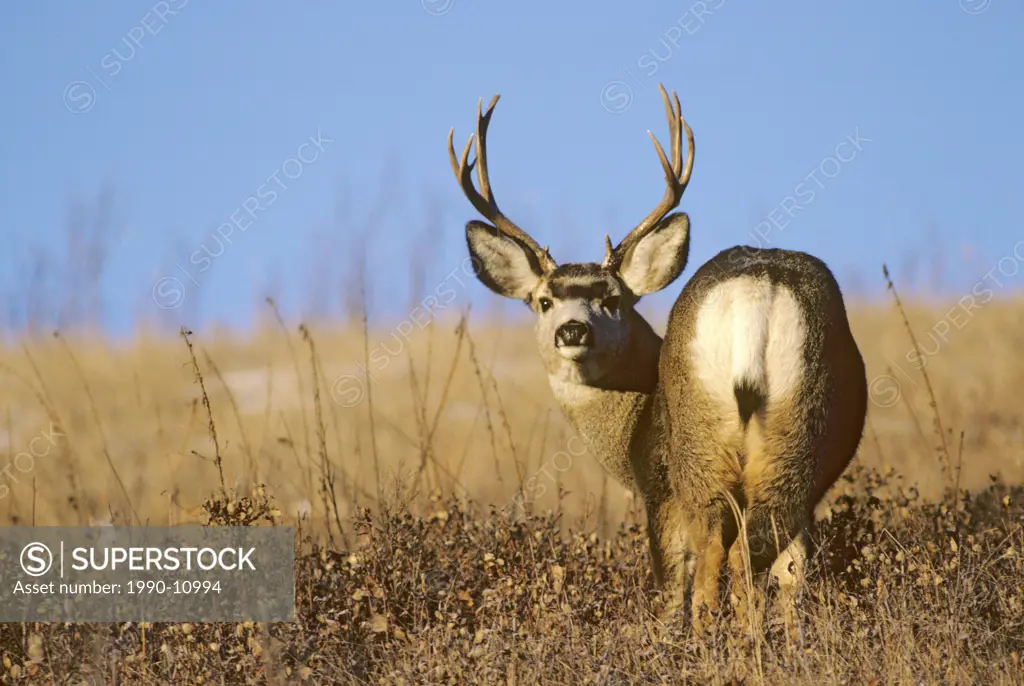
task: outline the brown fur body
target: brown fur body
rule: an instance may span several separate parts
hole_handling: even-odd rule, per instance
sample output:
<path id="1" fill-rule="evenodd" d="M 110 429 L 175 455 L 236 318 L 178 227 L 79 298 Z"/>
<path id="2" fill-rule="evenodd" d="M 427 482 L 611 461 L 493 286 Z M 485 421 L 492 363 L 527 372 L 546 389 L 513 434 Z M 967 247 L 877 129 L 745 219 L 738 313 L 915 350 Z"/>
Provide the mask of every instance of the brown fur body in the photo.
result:
<path id="1" fill-rule="evenodd" d="M 752 573 L 762 575 L 795 540 L 794 548 L 782 558 L 785 568 L 806 556 L 807 530 L 812 523 L 813 509 L 853 458 L 861 438 L 866 411 L 867 387 L 863 362 L 849 328 L 841 292 L 826 264 L 804 253 L 782 250 L 759 250 L 738 246 L 720 253 L 698 270 L 680 294 L 671 312 L 664 343 L 635 310 L 631 343 L 599 381 L 585 386 L 552 381 L 553 391 L 564 413 L 587 443 L 593 454 L 621 484 L 643 498 L 648 513 L 651 553 L 656 581 L 666 594 L 666 612 L 677 610 L 690 587 L 694 605 L 717 606 L 720 571 L 727 557 L 734 577 L 733 592 L 742 601 L 744 571 L 743 546 L 735 546 L 738 527 L 727 498 L 731 495 L 744 511 Z M 743 422 L 739 399 L 730 414 L 723 417 L 696 375 L 690 347 L 696 334 L 697 311 L 718 287 L 745 276 L 792 292 L 804 316 L 807 331 L 803 351 L 803 384 L 797 393 L 773 403 L 762 397 L 747 422 Z M 795 585 L 801 569 L 778 569 L 777 578 L 783 587 Z"/>

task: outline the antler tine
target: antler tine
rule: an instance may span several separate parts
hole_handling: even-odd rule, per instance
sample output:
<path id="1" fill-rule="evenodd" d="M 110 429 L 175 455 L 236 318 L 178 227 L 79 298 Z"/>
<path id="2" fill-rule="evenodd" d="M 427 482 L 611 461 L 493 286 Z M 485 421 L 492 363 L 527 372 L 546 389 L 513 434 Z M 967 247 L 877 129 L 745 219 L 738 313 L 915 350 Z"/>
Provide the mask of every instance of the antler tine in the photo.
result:
<path id="1" fill-rule="evenodd" d="M 682 116 L 678 95 L 673 91 L 671 101 L 663 85 L 659 83 L 670 131 L 671 162 L 667 157 L 661 145 L 652 132 L 648 131 L 657 153 L 664 172 L 667 186 L 662 199 L 652 212 L 631 231 L 614 250 L 609 250 L 604 261 L 605 266 L 617 266 L 628 249 L 634 245 L 652 230 L 665 215 L 678 205 L 691 177 L 694 159 L 694 141 L 693 132 Z M 682 158 L 682 134 L 685 129 L 688 147 L 685 165 Z"/>
<path id="2" fill-rule="evenodd" d="M 496 211 L 499 210 L 490 185 L 486 157 L 486 133 L 495 106 L 500 96 L 496 94 L 492 99 L 485 114 L 481 114 L 482 98 L 478 100 L 477 134 L 476 141 L 476 160 L 478 164 L 477 170 L 480 189 L 481 193 Z"/>
<path id="3" fill-rule="evenodd" d="M 682 155 L 681 146 L 681 131 L 679 124 L 681 113 L 676 94 L 673 90 L 674 101 L 670 101 L 663 85 L 659 84 L 659 89 L 662 95 L 667 120 L 669 124 L 672 160 L 671 167 L 671 174 L 673 178 L 677 178 L 681 170 Z M 669 174 L 669 169 L 665 168 L 666 174 Z M 664 168 L 664 158 L 662 158 Z M 649 135 L 654 136 L 648 131 Z"/>
<path id="4" fill-rule="evenodd" d="M 673 91 L 674 103 L 679 123 L 685 131 L 687 140 L 687 155 L 686 162 L 679 178 L 679 195 L 682 195 L 689 183 L 693 168 L 694 160 L 694 137 L 691 128 L 682 116 L 680 103 L 677 94 Z M 677 130 L 677 141 L 679 145 L 678 155 L 681 159 L 682 152 L 681 147 L 681 132 Z"/>
<path id="5" fill-rule="evenodd" d="M 453 144 L 454 127 L 450 131 L 448 139 L 449 155 L 453 171 L 464 193 L 478 212 L 494 224 L 499 231 L 524 243 L 536 256 L 542 268 L 546 271 L 554 269 L 556 265 L 546 248 L 542 249 L 540 245 L 499 210 L 489 180 L 486 152 L 486 135 L 492 114 L 500 95 L 496 94 L 492 99 L 485 113 L 482 110 L 482 98 L 478 102 L 477 131 L 470 135 L 460 160 L 456 156 Z M 473 184 L 472 173 L 473 166 L 477 166 L 477 175 L 480 188 L 479 192 Z M 476 159 L 469 163 L 468 159 L 470 150 L 476 140 Z"/>

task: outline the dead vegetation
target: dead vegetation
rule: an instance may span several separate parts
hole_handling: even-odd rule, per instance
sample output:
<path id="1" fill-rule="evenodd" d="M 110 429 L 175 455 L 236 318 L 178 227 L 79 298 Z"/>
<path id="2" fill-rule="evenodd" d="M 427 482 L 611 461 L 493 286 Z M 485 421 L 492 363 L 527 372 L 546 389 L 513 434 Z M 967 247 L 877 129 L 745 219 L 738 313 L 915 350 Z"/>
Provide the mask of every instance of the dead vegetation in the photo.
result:
<path id="1" fill-rule="evenodd" d="M 513 522 L 460 499 L 434 498 L 421 516 L 404 509 L 362 514 L 352 523 L 360 542 L 350 550 L 329 549 L 307 538 L 296 571 L 297 623 L 272 625 L 236 624 L 4 625 L 0 631 L 7 681 L 163 683 L 605 683 L 912 683 L 1021 683 L 1024 636 L 1022 533 L 1024 490 L 997 483 L 958 502 L 927 503 L 895 473 L 856 468 L 841 481 L 840 493 L 818 531 L 819 552 L 811 566 L 813 577 L 802 607 L 803 645 L 787 645 L 782 630 L 769 629 L 763 638 L 746 635 L 726 616 L 704 636 L 694 637 L 684 625 L 662 626 L 652 616 L 649 567 L 642 523 L 632 518 L 606 539 L 579 530 L 564 536 L 557 514 L 535 515 Z M 217 516 L 224 503 L 214 500 L 205 505 L 212 525 L 238 522 Z"/>

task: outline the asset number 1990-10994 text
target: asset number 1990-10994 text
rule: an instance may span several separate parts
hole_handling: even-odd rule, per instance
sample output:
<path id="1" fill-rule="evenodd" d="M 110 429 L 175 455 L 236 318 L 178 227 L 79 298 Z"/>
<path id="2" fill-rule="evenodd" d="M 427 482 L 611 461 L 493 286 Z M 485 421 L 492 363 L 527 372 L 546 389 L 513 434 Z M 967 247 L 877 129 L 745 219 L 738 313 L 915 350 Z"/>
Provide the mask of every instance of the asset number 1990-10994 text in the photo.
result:
<path id="1" fill-rule="evenodd" d="M 128 594 L 194 594 L 221 593 L 220 581 L 187 581 L 176 580 L 170 583 L 159 580 L 151 580 L 143 581 L 130 581 L 127 586 Z"/>

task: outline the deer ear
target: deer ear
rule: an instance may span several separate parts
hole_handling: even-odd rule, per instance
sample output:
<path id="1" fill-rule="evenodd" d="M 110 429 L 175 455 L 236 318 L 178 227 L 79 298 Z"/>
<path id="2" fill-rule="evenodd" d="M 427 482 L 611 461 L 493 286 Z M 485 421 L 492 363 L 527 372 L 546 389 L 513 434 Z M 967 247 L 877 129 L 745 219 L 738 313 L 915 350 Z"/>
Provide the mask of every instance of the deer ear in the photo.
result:
<path id="1" fill-rule="evenodd" d="M 476 275 L 481 282 L 494 292 L 505 297 L 520 299 L 526 299 L 535 289 L 543 276 L 543 271 L 536 255 L 526 244 L 514 237 L 501 232 L 496 227 L 476 220 L 466 223 L 467 242 Z"/>
<path id="2" fill-rule="evenodd" d="M 656 292 L 668 286 L 681 274 L 687 263 L 689 247 L 689 218 L 685 213 L 674 213 L 664 218 L 653 230 L 627 251 L 622 260 L 618 273 L 628 288 L 638 297 Z"/>

